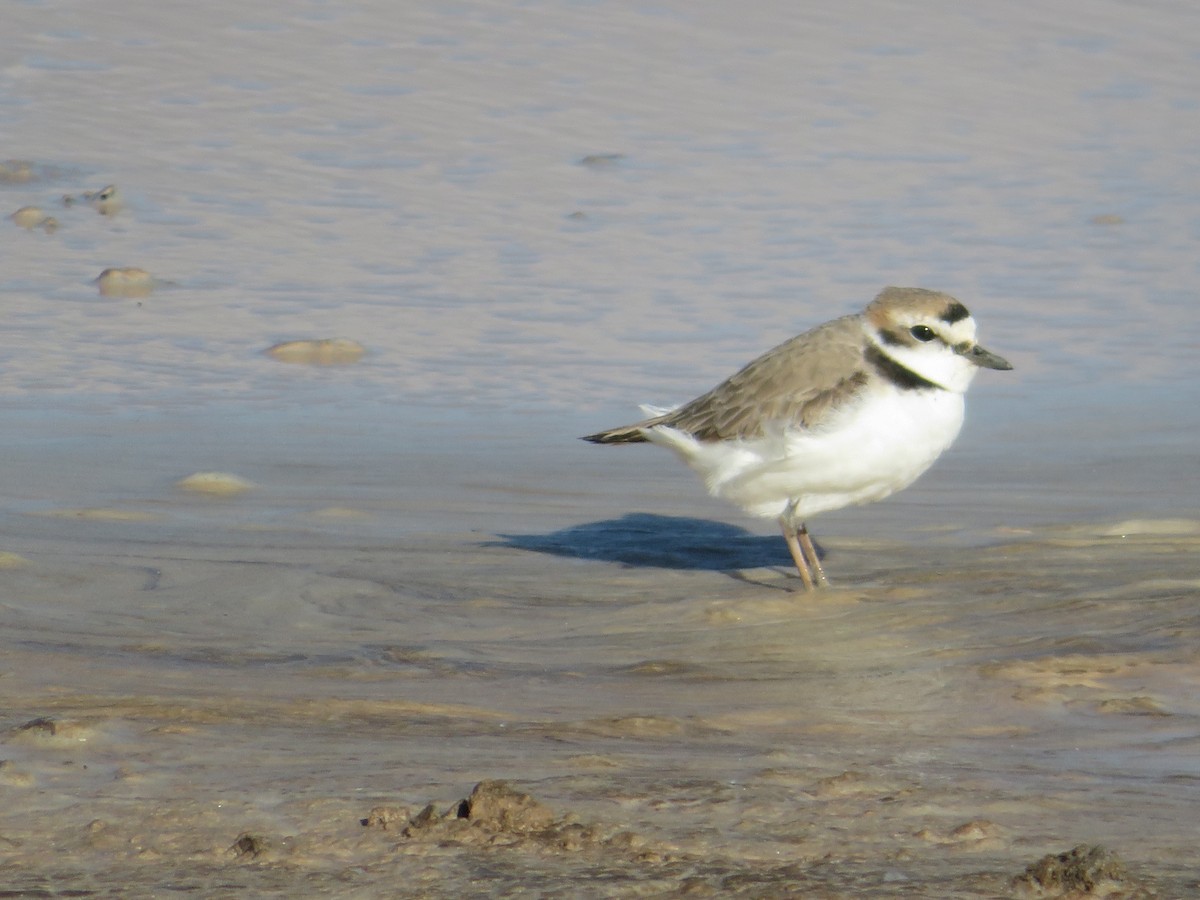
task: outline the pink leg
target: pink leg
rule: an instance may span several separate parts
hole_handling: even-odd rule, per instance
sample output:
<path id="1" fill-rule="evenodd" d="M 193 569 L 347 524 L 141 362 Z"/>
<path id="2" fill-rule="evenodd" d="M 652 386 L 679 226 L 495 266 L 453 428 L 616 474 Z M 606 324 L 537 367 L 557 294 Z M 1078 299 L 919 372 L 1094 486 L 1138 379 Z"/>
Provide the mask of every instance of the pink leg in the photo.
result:
<path id="1" fill-rule="evenodd" d="M 798 533 L 788 516 L 784 514 L 779 520 L 782 532 L 798 572 L 805 586 L 806 590 L 811 592 L 814 588 L 813 577 L 798 539 Z M 807 533 L 802 531 L 800 536 L 807 537 Z"/>
<path id="2" fill-rule="evenodd" d="M 811 537 L 805 525 L 801 525 L 798 531 L 798 540 L 807 558 L 811 563 L 816 575 L 816 581 L 820 586 L 827 587 L 830 583 L 825 574 Z"/>

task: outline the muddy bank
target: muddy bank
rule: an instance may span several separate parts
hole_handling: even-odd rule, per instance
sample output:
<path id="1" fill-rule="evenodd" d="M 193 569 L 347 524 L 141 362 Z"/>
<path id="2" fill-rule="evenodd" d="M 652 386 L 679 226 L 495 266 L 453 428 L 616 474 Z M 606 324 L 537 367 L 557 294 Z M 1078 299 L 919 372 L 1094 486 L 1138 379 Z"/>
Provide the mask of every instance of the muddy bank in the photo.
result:
<path id="1" fill-rule="evenodd" d="M 58 555 L 42 544 L 19 547 L 24 564 L 10 569 L 6 655 L 1 780 L 9 799 L 0 819 L 10 889 L 161 890 L 172 884 L 206 892 L 397 892 L 403 896 L 447 896 L 475 890 L 618 895 L 1007 896 L 1030 866 L 1084 843 L 1118 854 L 1126 896 L 1183 896 L 1195 889 L 1194 809 L 1195 639 L 1194 523 L 1120 523 L 1042 531 L 948 552 L 945 546 L 827 541 L 848 585 L 808 599 L 783 564 L 733 572 L 582 561 L 507 545 L 493 536 L 413 537 L 394 547 L 323 547 L 303 535 L 248 546 L 84 544 Z"/>

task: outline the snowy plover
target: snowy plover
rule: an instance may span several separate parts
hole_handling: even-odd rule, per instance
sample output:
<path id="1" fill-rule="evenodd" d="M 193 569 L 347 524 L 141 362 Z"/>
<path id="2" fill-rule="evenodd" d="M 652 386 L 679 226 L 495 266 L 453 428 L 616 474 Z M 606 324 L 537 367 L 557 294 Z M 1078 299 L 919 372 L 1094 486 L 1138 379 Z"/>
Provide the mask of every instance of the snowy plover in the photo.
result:
<path id="1" fill-rule="evenodd" d="M 671 449 L 702 477 L 709 492 L 759 517 L 777 518 L 798 572 L 806 587 L 828 583 L 804 522 L 807 517 L 846 506 L 879 500 L 913 483 L 956 438 L 964 417 L 964 393 L 980 367 L 1008 371 L 1010 363 L 975 343 L 976 323 L 962 303 L 947 294 L 916 288 L 888 287 L 861 313 L 829 321 L 770 350 L 707 393 L 671 411 L 643 408 L 651 418 L 584 437 L 593 443 L 656 443 Z"/>

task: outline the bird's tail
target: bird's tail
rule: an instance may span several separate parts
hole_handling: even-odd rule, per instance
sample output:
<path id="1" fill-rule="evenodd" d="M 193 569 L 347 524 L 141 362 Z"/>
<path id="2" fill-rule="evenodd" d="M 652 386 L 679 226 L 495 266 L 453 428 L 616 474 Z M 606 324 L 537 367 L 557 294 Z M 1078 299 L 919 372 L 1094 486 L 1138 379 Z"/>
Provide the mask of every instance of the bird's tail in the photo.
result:
<path id="1" fill-rule="evenodd" d="M 623 426 L 585 436 L 581 439 L 590 442 L 600 444 L 639 443 L 648 441 L 643 431 L 645 424 L 640 423 L 632 425 Z"/>
<path id="2" fill-rule="evenodd" d="M 634 424 L 618 427 L 583 437 L 585 441 L 601 444 L 637 443 L 649 442 L 646 436 L 646 429 L 665 423 L 677 407 L 664 407 L 645 404 L 640 404 L 640 409 L 648 418 Z"/>

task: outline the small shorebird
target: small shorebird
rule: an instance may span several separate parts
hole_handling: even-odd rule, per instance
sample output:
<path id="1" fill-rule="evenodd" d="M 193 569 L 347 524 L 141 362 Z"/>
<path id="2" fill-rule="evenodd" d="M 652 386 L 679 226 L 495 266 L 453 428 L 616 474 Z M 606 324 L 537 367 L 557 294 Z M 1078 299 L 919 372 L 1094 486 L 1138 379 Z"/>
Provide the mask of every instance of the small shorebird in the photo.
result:
<path id="1" fill-rule="evenodd" d="M 860 313 L 833 320 L 778 345 L 702 396 L 670 411 L 643 409 L 651 418 L 587 436 L 583 440 L 604 444 L 652 442 L 671 449 L 701 476 L 710 494 L 730 501 L 751 515 L 777 519 L 798 572 L 807 589 L 828 583 L 804 520 L 822 512 L 879 500 L 910 485 L 950 446 L 963 425 L 964 393 L 980 367 L 1009 371 L 1011 364 L 975 343 L 976 324 L 964 305 L 948 294 L 917 288 L 887 287 Z"/>

